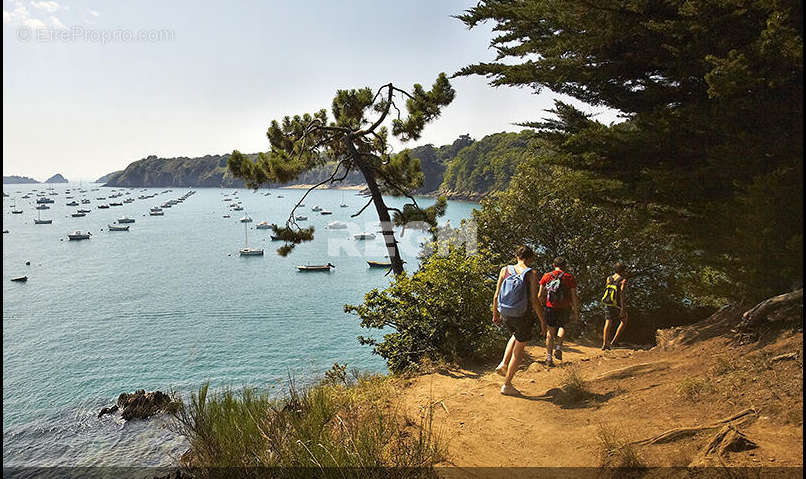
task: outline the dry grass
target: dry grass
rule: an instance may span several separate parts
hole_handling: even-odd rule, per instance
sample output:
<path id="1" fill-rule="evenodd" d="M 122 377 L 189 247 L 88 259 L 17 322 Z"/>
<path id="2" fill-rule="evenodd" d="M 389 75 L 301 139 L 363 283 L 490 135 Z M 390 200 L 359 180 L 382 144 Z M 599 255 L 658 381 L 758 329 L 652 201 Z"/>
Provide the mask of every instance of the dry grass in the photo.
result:
<path id="1" fill-rule="evenodd" d="M 714 389 L 711 384 L 710 379 L 701 377 L 690 377 L 684 379 L 677 384 L 676 389 L 676 393 L 685 400 L 692 401 L 698 400 L 701 395 Z"/>
<path id="2" fill-rule="evenodd" d="M 227 477 L 250 477 L 266 468 L 282 468 L 284 477 L 308 476 L 314 472 L 319 477 L 361 477 L 367 470 L 383 467 L 389 477 L 400 475 L 407 477 L 431 476 L 432 466 L 442 458 L 442 449 L 433 431 L 433 408 L 424 408 L 417 419 L 408 417 L 397 409 L 397 388 L 389 377 L 353 374 L 351 378 L 343 366 L 337 365 L 320 383 L 307 388 L 297 389 L 292 381 L 286 399 L 272 399 L 266 394 L 247 388 L 237 394 L 229 389 L 211 392 L 205 384 L 175 415 L 175 429 L 188 438 L 190 445 L 189 464 L 184 464 L 193 477 L 213 477 L 225 470 Z"/>
<path id="3" fill-rule="evenodd" d="M 608 427 L 604 425 L 600 425 L 596 435 L 599 442 L 600 467 L 605 468 L 613 468 L 642 469 L 644 465 L 634 445 L 622 437 L 621 433 L 615 429 Z"/>

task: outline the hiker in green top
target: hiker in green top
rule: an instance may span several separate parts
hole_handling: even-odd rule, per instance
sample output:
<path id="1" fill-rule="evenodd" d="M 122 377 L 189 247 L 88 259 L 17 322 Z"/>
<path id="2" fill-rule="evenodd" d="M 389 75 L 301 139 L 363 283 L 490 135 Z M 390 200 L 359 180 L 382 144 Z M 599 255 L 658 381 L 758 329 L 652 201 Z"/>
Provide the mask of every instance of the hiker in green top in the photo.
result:
<path id="1" fill-rule="evenodd" d="M 620 261 L 615 263 L 614 268 L 615 274 L 607 277 L 606 281 L 605 290 L 602 300 L 607 309 L 606 317 L 603 334 L 602 350 L 608 350 L 616 343 L 628 321 L 626 293 L 627 281 L 625 276 L 626 270 L 626 266 Z M 612 326 L 615 321 L 620 321 L 612 341 L 608 344 L 608 337 Z"/>

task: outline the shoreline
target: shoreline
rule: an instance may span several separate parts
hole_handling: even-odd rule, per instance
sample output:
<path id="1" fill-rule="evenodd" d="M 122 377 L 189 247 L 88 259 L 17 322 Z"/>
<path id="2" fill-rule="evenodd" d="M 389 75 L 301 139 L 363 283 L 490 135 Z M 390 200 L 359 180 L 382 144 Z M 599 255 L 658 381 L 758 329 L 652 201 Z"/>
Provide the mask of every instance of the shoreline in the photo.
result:
<path id="1" fill-rule="evenodd" d="M 324 185 L 318 187 L 322 189 L 341 190 L 360 191 L 367 188 L 366 184 L 362 184 L 358 185 L 352 185 L 332 186 Z M 292 185 L 288 185 L 277 187 L 277 189 L 310 189 L 316 185 L 310 184 L 294 184 Z"/>

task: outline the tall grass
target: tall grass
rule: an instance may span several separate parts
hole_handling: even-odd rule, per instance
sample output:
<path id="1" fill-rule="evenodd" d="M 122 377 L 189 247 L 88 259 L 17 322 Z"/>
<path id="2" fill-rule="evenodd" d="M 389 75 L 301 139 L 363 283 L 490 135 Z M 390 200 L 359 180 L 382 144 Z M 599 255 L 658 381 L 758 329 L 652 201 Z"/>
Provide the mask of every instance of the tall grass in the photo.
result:
<path id="1" fill-rule="evenodd" d="M 363 477 L 370 469 L 385 477 L 420 477 L 433 475 L 432 465 L 440 460 L 441 454 L 438 442 L 433 432 L 433 412 L 431 408 L 423 409 L 418 418 L 410 418 L 401 413 L 395 401 L 395 389 L 390 379 L 382 376 L 362 376 L 349 383 L 343 375 L 330 376 L 315 386 L 299 389 L 291 382 L 287 397 L 274 400 L 267 395 L 246 387 L 237 394 L 228 388 L 211 394 L 207 383 L 192 395 L 188 404 L 182 403 L 175 415 L 175 430 L 187 437 L 190 443 L 190 453 L 183 467 L 194 477 L 309 477 Z"/>
<path id="2" fill-rule="evenodd" d="M 596 433 L 599 441 L 600 463 L 600 467 L 605 468 L 618 468 L 623 473 L 639 470 L 645 467 L 637 451 L 633 445 L 622 437 L 619 432 L 614 429 L 601 425 Z"/>

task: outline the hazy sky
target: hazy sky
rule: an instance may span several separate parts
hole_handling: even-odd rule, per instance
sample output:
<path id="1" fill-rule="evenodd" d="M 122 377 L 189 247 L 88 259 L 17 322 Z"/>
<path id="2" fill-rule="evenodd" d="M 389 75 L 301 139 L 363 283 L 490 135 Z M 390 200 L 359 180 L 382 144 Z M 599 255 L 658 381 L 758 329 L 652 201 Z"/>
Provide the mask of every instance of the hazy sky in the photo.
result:
<path id="1" fill-rule="evenodd" d="M 390 81 L 408 88 L 417 81 L 428 88 L 439 72 L 453 73 L 466 64 L 495 58 L 489 49 L 490 25 L 469 31 L 452 16 L 475 4 L 476 0 L 407 1 L 345 0 L 207 2 L 203 1 L 53 1 L 3 0 L 3 174 L 31 176 L 41 181 L 58 172 L 72 180 L 91 180 L 151 154 L 165 157 L 228 153 L 236 148 L 246 152 L 265 151 L 269 145 L 264 133 L 272 118 L 329 108 L 335 89 L 380 85 Z M 422 140 L 405 146 L 448 143 L 465 132 L 478 139 L 489 133 L 520 130 L 512 122 L 541 119 L 556 95 L 546 89 L 538 96 L 528 89 L 490 88 L 481 77 L 453 79 L 457 97 L 438 120 L 426 127 Z M 600 112 L 598 120 L 608 123 L 617 119 L 615 112 Z"/>

